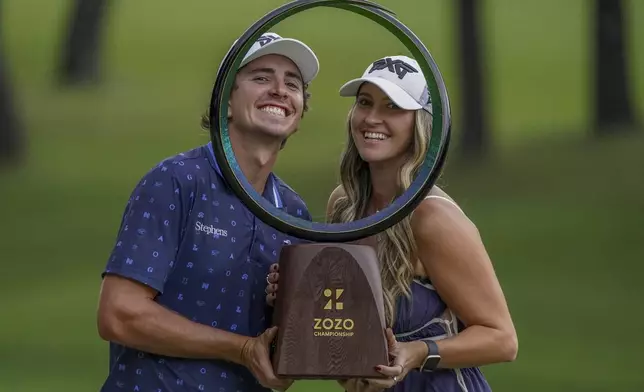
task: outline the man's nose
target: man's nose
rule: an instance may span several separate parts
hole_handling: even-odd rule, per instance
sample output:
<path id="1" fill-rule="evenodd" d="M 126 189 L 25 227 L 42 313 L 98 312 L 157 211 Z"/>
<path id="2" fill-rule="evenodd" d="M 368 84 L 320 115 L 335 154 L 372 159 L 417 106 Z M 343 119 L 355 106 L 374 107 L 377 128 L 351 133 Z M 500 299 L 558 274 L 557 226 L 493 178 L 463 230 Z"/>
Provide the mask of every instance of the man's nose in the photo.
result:
<path id="1" fill-rule="evenodd" d="M 287 96 L 287 92 L 285 83 L 283 81 L 277 80 L 273 83 L 270 93 L 274 96 L 284 98 Z"/>

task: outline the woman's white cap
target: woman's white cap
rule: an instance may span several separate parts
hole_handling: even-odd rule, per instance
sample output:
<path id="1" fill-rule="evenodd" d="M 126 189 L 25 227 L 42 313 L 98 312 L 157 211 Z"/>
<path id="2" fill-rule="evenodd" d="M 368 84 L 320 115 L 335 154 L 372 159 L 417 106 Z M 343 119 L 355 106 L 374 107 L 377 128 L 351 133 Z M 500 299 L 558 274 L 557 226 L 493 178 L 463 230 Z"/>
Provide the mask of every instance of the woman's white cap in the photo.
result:
<path id="1" fill-rule="evenodd" d="M 416 110 L 423 109 L 432 114 L 432 108 L 431 101 L 424 75 L 418 63 L 412 58 L 405 56 L 390 56 L 378 60 L 369 65 L 363 74 L 361 78 L 354 79 L 344 84 L 340 89 L 340 95 L 346 97 L 356 96 L 362 84 L 366 82 L 372 83 L 379 87 L 398 107 L 407 110 Z"/>

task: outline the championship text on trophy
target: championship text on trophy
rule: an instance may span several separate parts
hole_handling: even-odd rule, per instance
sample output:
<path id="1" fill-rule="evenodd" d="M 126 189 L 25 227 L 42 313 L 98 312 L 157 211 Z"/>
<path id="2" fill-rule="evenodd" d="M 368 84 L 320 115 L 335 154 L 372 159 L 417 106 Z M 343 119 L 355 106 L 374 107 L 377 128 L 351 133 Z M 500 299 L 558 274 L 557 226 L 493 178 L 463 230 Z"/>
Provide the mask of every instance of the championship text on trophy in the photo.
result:
<path id="1" fill-rule="evenodd" d="M 305 244 L 283 246 L 279 260 L 279 291 L 275 303 L 274 324 L 279 327 L 273 359 L 274 370 L 277 376 L 296 379 L 380 378 L 384 376 L 375 370 L 375 366 L 388 363 L 384 310 L 379 263 L 374 249 L 365 245 L 333 243 L 329 244 Z"/>

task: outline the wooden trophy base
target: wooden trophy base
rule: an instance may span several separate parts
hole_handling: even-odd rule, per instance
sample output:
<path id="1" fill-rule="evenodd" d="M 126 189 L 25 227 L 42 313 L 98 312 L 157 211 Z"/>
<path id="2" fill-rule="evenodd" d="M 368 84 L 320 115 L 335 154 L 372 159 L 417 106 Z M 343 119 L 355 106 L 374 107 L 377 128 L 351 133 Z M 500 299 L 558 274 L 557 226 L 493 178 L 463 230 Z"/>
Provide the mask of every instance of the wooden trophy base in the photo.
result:
<path id="1" fill-rule="evenodd" d="M 279 327 L 273 359 L 274 370 L 277 376 L 293 379 L 383 378 L 376 370 L 375 366 L 389 363 L 385 330 L 384 308 L 379 263 L 374 249 L 370 246 L 339 243 L 335 244 L 309 244 L 289 245 L 282 248 L 279 260 L 279 287 L 273 321 Z"/>

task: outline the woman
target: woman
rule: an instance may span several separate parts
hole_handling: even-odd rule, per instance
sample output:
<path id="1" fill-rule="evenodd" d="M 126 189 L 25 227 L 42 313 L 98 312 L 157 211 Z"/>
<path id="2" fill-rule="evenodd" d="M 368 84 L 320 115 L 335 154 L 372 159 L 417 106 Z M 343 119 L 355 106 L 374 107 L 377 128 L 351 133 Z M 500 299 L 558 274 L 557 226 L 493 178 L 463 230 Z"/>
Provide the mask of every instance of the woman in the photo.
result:
<path id="1" fill-rule="evenodd" d="M 480 370 L 480 366 L 514 360 L 517 354 L 517 337 L 504 296 L 476 227 L 450 197 L 435 186 L 412 214 L 385 232 L 360 242 L 374 246 L 383 265 L 381 269 L 388 337 L 393 362 L 376 367 L 387 379 L 347 380 L 339 382 L 348 392 L 388 390 L 395 391 L 478 392 L 491 390 Z M 349 81 L 340 90 L 341 96 L 354 96 L 356 100 L 348 115 L 348 142 L 341 161 L 341 183 L 330 196 L 327 212 L 329 222 L 348 222 L 376 213 L 405 191 L 414 179 L 425 156 L 431 125 L 431 105 L 425 80 L 418 63 L 407 56 L 393 56 L 375 62 L 368 67 L 362 78 Z M 267 299 L 271 304 L 277 292 L 278 268 L 274 264 L 268 277 Z"/>

